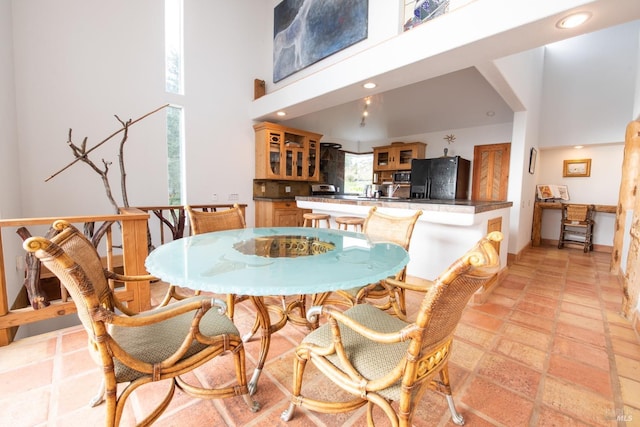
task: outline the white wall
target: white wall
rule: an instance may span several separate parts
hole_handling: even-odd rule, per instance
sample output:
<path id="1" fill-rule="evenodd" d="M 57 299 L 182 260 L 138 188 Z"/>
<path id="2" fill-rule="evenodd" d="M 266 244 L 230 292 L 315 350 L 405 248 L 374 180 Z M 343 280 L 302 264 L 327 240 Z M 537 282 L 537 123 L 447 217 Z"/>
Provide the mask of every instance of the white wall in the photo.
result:
<path id="1" fill-rule="evenodd" d="M 18 145 L 16 120 L 13 63 L 12 8 L 10 0 L 0 0 L 0 94 L 0 127 L 1 131 L 0 142 L 0 219 L 21 218 L 20 190 L 20 173 L 17 160 L 18 156 Z M 4 257 L 8 265 L 6 272 L 7 278 L 15 283 L 20 283 L 21 277 L 14 267 L 14 260 L 19 256 L 23 256 L 23 251 L 19 245 L 19 238 L 12 232 L 2 233 Z M 7 290 L 9 300 L 13 301 L 18 293 L 20 287 L 12 287 Z"/>
<path id="2" fill-rule="evenodd" d="M 506 94 L 502 94 L 509 99 L 514 98 L 510 102 L 515 112 L 510 160 L 508 199 L 513 202 L 510 219 L 509 248 L 510 253 L 517 254 L 530 243 L 530 232 L 533 214 L 533 194 L 528 190 L 535 184 L 536 174 L 529 174 L 529 165 L 530 149 L 538 147 L 541 106 L 541 96 L 543 85 L 544 48 L 539 48 L 507 57 L 496 61 L 496 66 L 511 90 Z"/>
<path id="3" fill-rule="evenodd" d="M 24 216 L 42 216 L 95 214 L 112 212 L 99 176 L 85 164 L 78 163 L 45 184 L 45 179 L 74 159 L 66 143 L 69 128 L 73 128 L 73 141 L 79 145 L 86 136 L 90 148 L 120 127 L 113 114 L 124 120 L 136 118 L 167 102 L 164 93 L 163 3 L 151 0 L 138 1 L 133 3 L 124 1 L 100 3 L 71 0 L 60 2 L 28 0 L 14 2 L 14 23 L 16 86 L 20 151 L 20 169 L 23 181 L 22 203 Z M 144 204 L 166 200 L 164 113 L 159 113 L 131 127 L 125 150 L 130 202 Z M 119 138 L 115 138 L 89 156 L 101 168 L 103 159 L 114 162 L 109 173 L 114 192 L 119 195 L 119 177 L 117 153 Z"/>
<path id="4" fill-rule="evenodd" d="M 542 125 L 540 131 L 540 147 L 550 147 L 608 143 L 619 141 L 623 137 L 627 124 L 635 118 L 640 104 L 637 85 L 639 73 L 638 62 L 640 58 L 640 21 L 634 21 L 629 23 L 550 45 L 546 48 L 545 63 Z"/>
<path id="5" fill-rule="evenodd" d="M 4 94 L 0 98 L 0 129 L 2 129 L 2 136 L 0 136 L 0 219 L 19 217 L 21 212 L 19 200 L 20 186 L 20 180 L 18 166 L 16 160 L 18 156 L 18 147 L 15 102 L 15 97 L 13 63 L 12 7 L 11 0 L 0 0 L 0 93 Z"/>

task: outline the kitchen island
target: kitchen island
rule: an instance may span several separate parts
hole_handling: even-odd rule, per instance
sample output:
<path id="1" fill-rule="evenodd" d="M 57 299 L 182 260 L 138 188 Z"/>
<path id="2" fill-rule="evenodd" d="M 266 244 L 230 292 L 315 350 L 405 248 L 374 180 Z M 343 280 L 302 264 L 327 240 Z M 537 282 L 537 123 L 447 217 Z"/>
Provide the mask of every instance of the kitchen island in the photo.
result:
<path id="1" fill-rule="evenodd" d="M 331 214 L 333 228 L 336 216 L 366 216 L 371 206 L 377 206 L 379 211 L 391 215 L 405 216 L 416 210 L 422 210 L 423 214 L 419 218 L 414 229 L 409 252 L 410 261 L 407 267 L 407 275 L 429 280 L 434 279 L 489 231 L 501 231 L 505 236 L 499 247 L 501 270 L 507 267 L 507 252 L 509 233 L 509 212 L 513 202 L 472 201 L 468 200 L 441 200 L 386 198 L 370 198 L 359 196 L 334 195 L 330 196 L 296 196 L 297 206 L 314 212 Z M 485 290 L 481 291 L 473 301 L 482 302 Z"/>

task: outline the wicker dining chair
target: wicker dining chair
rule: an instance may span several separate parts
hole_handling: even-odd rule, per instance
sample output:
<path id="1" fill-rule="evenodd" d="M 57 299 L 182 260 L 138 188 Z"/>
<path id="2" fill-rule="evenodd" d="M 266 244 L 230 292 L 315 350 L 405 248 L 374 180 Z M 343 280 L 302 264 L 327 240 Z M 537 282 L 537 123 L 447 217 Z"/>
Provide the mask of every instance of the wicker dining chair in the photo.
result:
<path id="1" fill-rule="evenodd" d="M 234 204 L 232 208 L 218 211 L 205 211 L 197 210 L 188 205 L 184 206 L 188 216 L 192 235 L 196 235 L 204 233 L 229 230 L 246 228 L 246 224 L 242 210 L 238 204 Z M 234 294 L 229 294 L 226 298 L 228 318 L 233 319 L 235 312 L 235 304 L 249 298 L 245 296 L 241 296 Z"/>
<path id="2" fill-rule="evenodd" d="M 462 426 L 464 419 L 455 408 L 449 379 L 448 364 L 455 329 L 467 303 L 475 291 L 492 279 L 499 270 L 500 262 L 498 253 L 492 243 L 502 241 L 501 232 L 492 232 L 478 242 L 474 247 L 455 262 L 427 287 L 417 286 L 393 279 L 387 279 L 388 286 L 419 291 L 425 294 L 414 322 L 399 313 L 396 317 L 370 304 L 359 304 L 343 312 L 327 306 L 315 306 L 309 310 L 308 317 L 325 316 L 327 323 L 307 335 L 295 351 L 291 403 L 281 416 L 284 421 L 291 421 L 296 406 L 323 413 L 340 413 L 354 410 L 367 404 L 367 424 L 373 425 L 373 407 L 379 407 L 394 426 L 410 426 L 418 405 L 425 392 L 430 389 L 443 393 L 446 397 L 453 422 Z M 309 397 L 300 395 L 307 361 L 312 362 L 319 372 L 353 397 L 349 400 L 331 401 L 317 398 L 313 387 L 308 388 Z M 324 397 L 336 395 L 324 390 L 318 394 Z"/>
<path id="3" fill-rule="evenodd" d="M 372 207 L 364 221 L 363 232 L 369 237 L 372 242 L 391 242 L 401 246 L 408 251 L 416 222 L 424 211 L 418 210 L 407 216 L 398 216 L 385 214 L 378 211 L 376 207 Z M 383 301 L 378 303 L 379 308 L 388 309 L 397 302 L 400 312 L 406 313 L 405 293 L 403 289 L 398 289 L 396 295 L 390 292 L 383 282 L 379 282 L 361 287 L 346 290 L 334 291 L 336 296 L 341 297 L 342 301 L 331 296 L 329 302 L 336 304 L 346 303 L 347 307 L 366 301 Z M 405 280 L 406 272 L 406 267 L 396 274 L 395 278 L 399 280 Z"/>
<path id="4" fill-rule="evenodd" d="M 246 377 L 244 346 L 237 328 L 225 314 L 224 301 L 199 296 L 185 299 L 152 310 L 136 313 L 120 302 L 109 285 L 109 280 L 120 282 L 153 280 L 153 275 L 125 276 L 104 269 L 99 254 L 93 245 L 77 228 L 61 219 L 53 224 L 56 235 L 50 239 L 32 236 L 23 243 L 25 250 L 32 252 L 52 272 L 56 275 L 72 297 L 79 317 L 88 336 L 88 345 L 92 358 L 101 368 L 102 381 L 99 392 L 90 402 L 94 407 L 106 400 L 106 426 L 119 425 L 127 399 L 138 387 L 153 382 L 169 379 L 171 384 L 166 395 L 140 424 L 148 425 L 158 418 L 171 402 L 176 386 L 189 395 L 201 398 L 224 398 L 241 395 L 254 413 L 260 406 L 250 398 Z M 222 354 L 231 354 L 234 361 L 236 382 L 219 388 L 204 388 L 199 385 L 186 382 L 181 376 Z"/>

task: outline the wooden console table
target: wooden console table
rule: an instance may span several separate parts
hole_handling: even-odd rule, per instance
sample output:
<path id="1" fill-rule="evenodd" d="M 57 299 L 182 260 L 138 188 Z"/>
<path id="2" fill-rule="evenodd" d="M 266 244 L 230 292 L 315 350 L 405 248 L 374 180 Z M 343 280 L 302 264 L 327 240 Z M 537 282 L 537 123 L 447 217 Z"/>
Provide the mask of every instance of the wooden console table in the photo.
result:
<path id="1" fill-rule="evenodd" d="M 541 235 L 542 213 L 544 209 L 562 209 L 562 202 L 540 202 L 538 201 L 534 203 L 534 209 L 532 227 L 532 247 L 540 246 L 541 242 Z M 596 212 L 612 213 L 615 214 L 617 210 L 617 206 L 611 205 L 594 205 Z"/>

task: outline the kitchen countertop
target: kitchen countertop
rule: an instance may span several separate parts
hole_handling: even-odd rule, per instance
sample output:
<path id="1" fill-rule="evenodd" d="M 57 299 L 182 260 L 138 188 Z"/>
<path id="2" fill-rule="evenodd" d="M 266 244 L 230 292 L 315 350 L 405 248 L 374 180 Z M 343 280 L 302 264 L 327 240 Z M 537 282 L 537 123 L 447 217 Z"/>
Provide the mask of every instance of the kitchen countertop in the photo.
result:
<path id="1" fill-rule="evenodd" d="M 424 211 L 439 211 L 457 213 L 475 214 L 500 209 L 512 207 L 513 203 L 506 201 L 497 202 L 493 201 L 450 200 L 413 199 L 380 197 L 381 198 L 370 198 L 362 196 L 350 195 L 316 195 L 314 196 L 298 196 L 294 199 L 301 201 L 369 206 L 394 207 L 408 209 L 421 209 Z"/>
<path id="2" fill-rule="evenodd" d="M 255 201 L 277 202 L 295 202 L 296 200 L 295 196 L 289 197 L 283 198 L 285 197 L 258 197 L 254 196 L 253 199 Z"/>

